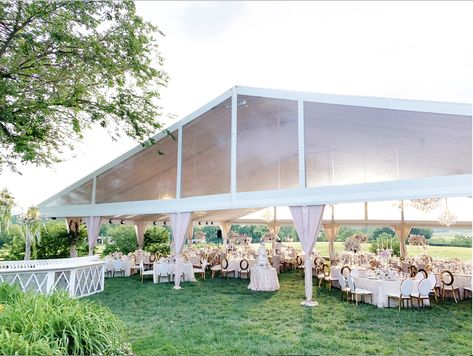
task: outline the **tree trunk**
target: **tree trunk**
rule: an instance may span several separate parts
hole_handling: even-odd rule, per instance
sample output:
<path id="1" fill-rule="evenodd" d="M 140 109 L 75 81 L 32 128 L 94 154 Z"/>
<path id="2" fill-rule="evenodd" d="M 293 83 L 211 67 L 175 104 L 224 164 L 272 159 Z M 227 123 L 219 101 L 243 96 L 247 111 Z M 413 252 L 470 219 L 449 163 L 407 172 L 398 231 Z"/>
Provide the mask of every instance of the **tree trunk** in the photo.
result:
<path id="1" fill-rule="evenodd" d="M 31 236 L 29 232 L 27 231 L 25 235 L 25 253 L 24 260 L 30 260 L 31 258 Z"/>
<path id="2" fill-rule="evenodd" d="M 72 258 L 77 257 L 77 254 L 76 243 L 72 243 L 70 246 L 70 257 Z"/>

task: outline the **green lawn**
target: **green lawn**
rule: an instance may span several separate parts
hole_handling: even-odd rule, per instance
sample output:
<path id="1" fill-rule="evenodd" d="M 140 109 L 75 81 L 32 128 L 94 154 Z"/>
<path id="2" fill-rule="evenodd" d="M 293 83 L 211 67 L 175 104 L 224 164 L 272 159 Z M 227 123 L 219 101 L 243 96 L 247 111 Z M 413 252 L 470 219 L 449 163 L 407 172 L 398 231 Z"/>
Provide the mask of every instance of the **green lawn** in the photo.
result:
<path id="1" fill-rule="evenodd" d="M 429 246 L 427 251 L 432 257 L 437 258 L 459 258 L 466 261 L 472 261 L 472 249 L 465 247 L 443 246 Z M 321 255 L 328 256 L 328 242 L 316 242 L 315 249 L 319 251 Z M 422 248 L 418 249 L 417 246 L 409 246 L 408 244 L 407 248 L 409 256 L 414 256 L 418 255 L 419 250 L 422 255 Z M 343 242 L 335 242 L 335 250 L 338 252 L 343 252 Z M 368 252 L 369 244 L 362 244 L 362 252 Z M 290 243 L 291 244 L 298 249 L 301 249 L 299 241 L 298 242 Z"/>
<path id="2" fill-rule="evenodd" d="M 150 278 L 142 284 L 138 276 L 106 280 L 105 292 L 89 298 L 108 306 L 126 324 L 129 338 L 137 355 L 184 354 L 200 355 L 259 354 L 295 354 L 352 355 L 356 354 L 425 355 L 470 355 L 472 348 L 471 299 L 457 304 L 450 301 L 420 311 L 414 310 L 381 309 L 365 304 L 358 306 L 340 301 L 339 290 L 313 289 L 320 306 L 312 309 L 300 306 L 300 302 L 304 297 L 304 286 L 301 273 L 284 273 L 279 276 L 281 288 L 277 293 L 252 292 L 247 289 L 248 281 L 236 279 L 225 280 L 218 278 L 183 284 L 183 290 L 173 290 L 170 284 L 155 285 Z"/>

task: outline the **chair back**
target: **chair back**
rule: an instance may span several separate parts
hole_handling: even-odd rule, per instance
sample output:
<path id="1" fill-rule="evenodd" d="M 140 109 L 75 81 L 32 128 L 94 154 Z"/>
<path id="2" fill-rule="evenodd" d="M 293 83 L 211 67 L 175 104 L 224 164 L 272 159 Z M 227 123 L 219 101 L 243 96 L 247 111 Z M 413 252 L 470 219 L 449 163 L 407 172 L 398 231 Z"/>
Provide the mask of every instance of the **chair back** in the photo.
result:
<path id="1" fill-rule="evenodd" d="M 432 272 L 428 274 L 428 277 L 427 277 L 431 284 L 431 288 L 433 289 L 435 288 L 437 284 L 437 280 L 435 274 Z"/>
<path id="2" fill-rule="evenodd" d="M 299 256 L 297 256 L 296 259 L 297 266 L 300 267 L 302 266 L 303 262 L 302 258 Z"/>
<path id="3" fill-rule="evenodd" d="M 431 284 L 429 280 L 427 279 L 422 279 L 419 283 L 418 287 L 419 295 L 422 296 L 428 296 L 431 290 Z"/>
<path id="4" fill-rule="evenodd" d="M 144 270 L 144 266 L 143 261 L 140 261 L 139 268 L 140 266 L 140 274 L 143 274 Z"/>
<path id="5" fill-rule="evenodd" d="M 346 278 L 341 274 L 338 276 L 338 280 L 340 287 L 340 289 L 342 289 L 346 288 L 347 284 Z"/>
<path id="6" fill-rule="evenodd" d="M 121 260 L 114 260 L 113 263 L 114 269 L 117 270 L 121 270 L 123 268 L 123 264 Z"/>
<path id="7" fill-rule="evenodd" d="M 410 266 L 409 267 L 409 272 L 411 277 L 414 278 L 417 274 L 418 270 L 416 266 L 412 265 Z"/>
<path id="8" fill-rule="evenodd" d="M 420 280 L 425 279 L 425 277 L 423 273 L 421 272 L 417 272 L 417 274 L 416 274 L 414 279 L 416 280 Z"/>
<path id="9" fill-rule="evenodd" d="M 157 268 L 159 275 L 163 276 L 167 276 L 169 271 L 169 265 L 166 263 L 159 263 L 157 266 Z"/>
<path id="10" fill-rule="evenodd" d="M 331 273 L 331 269 L 329 264 L 327 263 L 323 265 L 323 272 L 326 277 L 329 277 Z"/>
<path id="11" fill-rule="evenodd" d="M 222 269 L 227 269 L 228 267 L 228 260 L 225 258 L 223 258 L 221 262 L 221 265 Z"/>
<path id="12" fill-rule="evenodd" d="M 450 286 L 454 284 L 454 278 L 453 274 L 449 271 L 447 270 L 443 270 L 440 275 L 441 281 L 443 286 Z"/>
<path id="13" fill-rule="evenodd" d="M 351 273 L 351 268 L 347 265 L 346 265 L 342 267 L 340 271 L 340 274 L 345 277 L 349 276 Z"/>
<path id="14" fill-rule="evenodd" d="M 241 271 L 245 271 L 248 270 L 249 266 L 249 263 L 247 259 L 242 259 L 240 262 L 240 269 Z"/>
<path id="15" fill-rule="evenodd" d="M 405 296 L 403 297 L 409 296 L 411 295 L 413 287 L 414 284 L 412 279 L 405 279 L 405 280 L 401 282 L 400 288 L 401 296 Z"/>
<path id="16" fill-rule="evenodd" d="M 346 279 L 351 292 L 354 292 L 356 288 L 355 283 L 352 277 L 350 276 L 349 275 Z"/>

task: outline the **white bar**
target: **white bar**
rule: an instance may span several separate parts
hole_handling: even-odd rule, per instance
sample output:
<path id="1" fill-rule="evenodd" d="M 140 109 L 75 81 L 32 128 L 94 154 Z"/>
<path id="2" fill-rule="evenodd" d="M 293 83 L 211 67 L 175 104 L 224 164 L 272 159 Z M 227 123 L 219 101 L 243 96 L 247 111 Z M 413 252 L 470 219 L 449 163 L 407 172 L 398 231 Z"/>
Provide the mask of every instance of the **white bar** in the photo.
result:
<path id="1" fill-rule="evenodd" d="M 97 179 L 96 175 L 93 179 L 92 194 L 91 203 L 94 204 L 96 203 L 96 184 Z"/>
<path id="2" fill-rule="evenodd" d="M 176 197 L 178 200 L 181 196 L 182 170 L 182 146 L 183 128 L 181 124 L 178 129 L 178 144 L 177 157 L 176 184 Z"/>
<path id="3" fill-rule="evenodd" d="M 232 90 L 232 99 L 231 122 L 231 194 L 233 199 L 236 195 L 237 187 L 237 106 L 238 106 L 237 102 L 237 98 L 238 94 L 235 87 Z"/>
<path id="4" fill-rule="evenodd" d="M 286 99 L 310 101 L 322 103 L 357 106 L 398 110 L 402 110 L 439 113 L 472 116 L 472 111 L 471 104 L 467 103 L 445 102 L 391 98 L 347 95 L 314 93 L 294 91 L 238 86 L 238 93 L 246 95 L 275 98 L 278 99 Z"/>
<path id="5" fill-rule="evenodd" d="M 299 171 L 299 188 L 306 188 L 306 178 L 305 157 L 305 141 L 304 118 L 304 104 L 303 100 L 298 100 L 298 137 Z"/>
<path id="6" fill-rule="evenodd" d="M 40 209 L 43 215 L 59 217 L 68 216 L 106 216 L 140 214 L 164 214 L 172 212 L 180 212 L 218 210 L 242 208 L 262 208 L 270 206 L 316 205 L 371 201 L 384 201 L 406 199 L 416 199 L 434 197 L 459 197 L 472 196 L 472 175 L 459 175 L 455 176 L 434 177 L 409 180 L 381 182 L 339 186 L 330 186 L 311 188 L 237 193 L 233 196 L 229 194 L 185 198 L 169 200 L 154 200 L 88 205 L 76 205 L 53 207 L 44 207 Z"/>
<path id="7" fill-rule="evenodd" d="M 76 274 L 77 269 L 74 269 L 70 270 L 69 290 L 69 294 L 72 298 L 75 294 Z"/>

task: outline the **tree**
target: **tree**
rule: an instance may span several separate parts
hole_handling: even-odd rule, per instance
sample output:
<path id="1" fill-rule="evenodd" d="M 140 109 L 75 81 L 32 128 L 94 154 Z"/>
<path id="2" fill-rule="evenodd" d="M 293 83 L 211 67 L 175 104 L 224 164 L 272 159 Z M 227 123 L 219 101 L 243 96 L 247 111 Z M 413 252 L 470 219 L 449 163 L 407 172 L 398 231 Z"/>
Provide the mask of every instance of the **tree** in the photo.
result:
<path id="1" fill-rule="evenodd" d="M 30 207 L 27 211 L 23 216 L 21 220 L 22 231 L 25 242 L 25 253 L 24 260 L 31 260 L 31 250 L 33 247 L 33 257 L 36 258 L 36 246 L 40 243 L 41 239 L 41 232 L 42 224 L 39 209 L 35 207 Z"/>
<path id="2" fill-rule="evenodd" d="M 65 223 L 61 221 L 47 221 L 41 229 L 41 236 L 40 243 L 36 245 L 35 252 L 36 259 L 69 258 L 70 248 L 67 229 Z M 19 260 L 24 258 L 25 254 L 25 243 L 21 225 L 13 224 L 8 233 L 9 240 L 5 245 L 5 252 L 3 257 L 9 260 Z M 78 256 L 88 256 L 88 250 L 87 231 L 84 226 L 81 226 L 77 242 L 77 248 Z"/>
<path id="3" fill-rule="evenodd" d="M 11 221 L 11 215 L 12 209 L 15 205 L 15 201 L 13 197 L 5 187 L 0 193 L 0 236 L 3 232 L 8 231 Z"/>
<path id="4" fill-rule="evenodd" d="M 159 53 L 155 34 L 163 34 L 154 26 L 137 16 L 134 1 L 29 1 L 13 0 L 0 3 L 0 147 L 0 170 L 8 165 L 14 171 L 19 163 L 29 162 L 47 166 L 60 160 L 65 148 L 73 149 L 74 142 L 82 137 L 83 131 L 97 123 L 108 130 L 113 139 L 125 134 L 147 144 L 154 142 L 145 139 L 162 126 L 157 120 L 162 114 L 157 102 L 159 90 L 167 84 L 167 75 L 162 69 L 163 59 Z"/>
<path id="5" fill-rule="evenodd" d="M 372 236 L 370 240 L 378 240 L 379 236 L 384 234 L 385 235 L 391 235 L 393 238 L 395 235 L 395 233 L 393 229 L 386 227 L 381 227 L 383 228 L 378 228 L 374 230 L 371 236 Z"/>
<path id="6" fill-rule="evenodd" d="M 431 228 L 412 228 L 410 232 L 410 235 L 423 235 L 426 239 L 430 239 L 431 238 L 433 233 Z"/>

